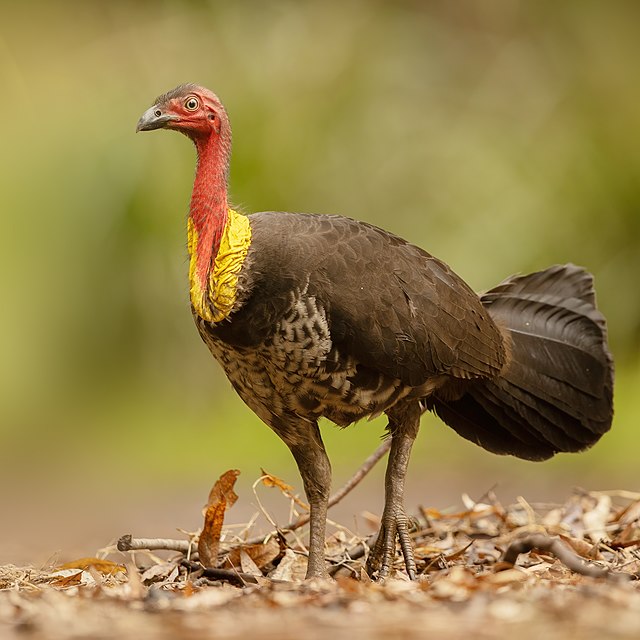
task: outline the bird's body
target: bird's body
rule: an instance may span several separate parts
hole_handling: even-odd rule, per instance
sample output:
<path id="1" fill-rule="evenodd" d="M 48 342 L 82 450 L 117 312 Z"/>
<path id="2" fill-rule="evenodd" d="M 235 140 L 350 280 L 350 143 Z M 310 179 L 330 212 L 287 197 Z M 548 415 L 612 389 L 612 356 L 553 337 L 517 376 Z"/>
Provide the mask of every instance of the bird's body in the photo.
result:
<path id="1" fill-rule="evenodd" d="M 298 439 L 300 418 L 313 421 L 323 416 L 344 427 L 366 416 L 379 415 L 403 399 L 425 398 L 451 378 L 469 379 L 495 376 L 505 361 L 504 339 L 474 293 L 441 262 L 421 250 L 384 230 L 340 216 L 264 212 L 248 216 L 252 236 L 237 282 L 239 300 L 228 321 L 209 323 L 194 309 L 194 319 L 203 338 L 243 400 L 288 443 Z M 232 222 L 239 214 L 232 213 L 228 219 Z"/>
<path id="2" fill-rule="evenodd" d="M 225 111 L 215 95 L 195 85 L 186 85 L 164 95 L 140 120 L 138 129 L 174 128 L 192 137 L 198 152 L 198 166 L 189 216 L 190 288 L 192 310 L 198 331 L 243 401 L 286 442 L 297 461 L 311 507 L 309 577 L 326 575 L 322 551 L 331 471 L 316 421 L 324 416 L 342 427 L 366 417 L 387 413 L 392 444 L 387 472 L 385 510 L 370 568 L 388 574 L 398 537 L 410 576 L 416 571 L 402 498 L 407 463 L 422 411 L 432 409 L 460 434 L 491 451 L 542 460 L 559 451 L 577 451 L 594 443 L 611 424 L 613 371 L 606 343 L 605 320 L 595 307 L 591 275 L 574 265 L 553 267 L 533 275 L 510 278 L 480 298 L 440 260 L 402 239 L 377 227 L 340 216 L 263 212 L 243 217 L 228 207 L 226 191 L 231 132 Z"/>

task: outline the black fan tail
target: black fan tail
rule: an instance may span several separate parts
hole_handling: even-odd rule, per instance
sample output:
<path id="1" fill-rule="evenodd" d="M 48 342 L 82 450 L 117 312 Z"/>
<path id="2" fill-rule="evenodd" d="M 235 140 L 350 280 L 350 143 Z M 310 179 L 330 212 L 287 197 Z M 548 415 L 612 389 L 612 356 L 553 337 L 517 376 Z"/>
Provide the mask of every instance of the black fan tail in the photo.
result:
<path id="1" fill-rule="evenodd" d="M 583 269 L 570 264 L 555 266 L 529 275 L 511 277 L 482 296 L 481 300 L 510 342 L 511 358 L 500 376 L 492 380 L 468 383 L 462 395 L 448 393 L 446 389 L 429 399 L 428 406 L 462 436 L 493 452 L 535 460 L 545 459 L 559 452 L 579 451 L 593 445 L 610 427 L 613 415 L 613 362 L 607 346 L 606 320 L 596 308 L 592 276 Z"/>

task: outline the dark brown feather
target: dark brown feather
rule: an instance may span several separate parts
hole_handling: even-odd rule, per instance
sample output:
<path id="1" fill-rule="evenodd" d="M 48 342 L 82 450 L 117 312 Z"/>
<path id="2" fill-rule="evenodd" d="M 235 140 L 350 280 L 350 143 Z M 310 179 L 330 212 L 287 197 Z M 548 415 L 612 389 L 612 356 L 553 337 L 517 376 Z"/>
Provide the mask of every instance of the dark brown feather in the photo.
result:
<path id="1" fill-rule="evenodd" d="M 503 367 L 505 356 L 502 336 L 472 290 L 442 262 L 400 238 L 370 225 L 338 216 L 320 216 L 269 212 L 252 215 L 251 281 L 252 295 L 247 304 L 219 333 L 234 342 L 256 344 L 264 340 L 288 305 L 288 296 L 292 290 L 306 288 L 309 295 L 316 296 L 328 313 L 333 341 L 337 349 L 354 357 L 362 364 L 411 386 L 418 386 L 434 375 L 444 373 L 463 378 L 492 377 Z"/>
<path id="2" fill-rule="evenodd" d="M 496 453 L 507 453 L 530 459 L 543 459 L 561 451 L 578 451 L 596 442 L 609 428 L 612 420 L 613 366 L 606 340 L 606 322 L 595 306 L 592 276 L 574 265 L 552 267 L 531 275 L 511 278 L 482 296 L 482 301 L 499 324 L 507 328 L 511 339 L 511 360 L 500 377 L 481 385 L 471 385 L 461 397 L 450 399 L 438 394 L 427 402 L 448 424 L 465 437 Z"/>

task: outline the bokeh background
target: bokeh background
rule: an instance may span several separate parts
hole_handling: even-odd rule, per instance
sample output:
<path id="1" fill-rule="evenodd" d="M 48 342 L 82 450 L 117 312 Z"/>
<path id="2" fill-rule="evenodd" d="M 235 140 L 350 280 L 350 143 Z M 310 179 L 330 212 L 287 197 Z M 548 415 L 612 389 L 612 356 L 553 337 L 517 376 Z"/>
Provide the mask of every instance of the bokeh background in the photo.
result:
<path id="1" fill-rule="evenodd" d="M 447 508 L 465 491 L 477 498 L 492 486 L 504 501 L 522 493 L 532 502 L 564 496 L 573 488 L 640 490 L 638 463 L 640 408 L 640 88 L 640 4 L 632 2 L 493 0 L 489 2 L 414 1 L 232 2 L 67 2 L 0 3 L 0 294 L 0 562 L 43 561 L 51 554 L 92 553 L 95 547 L 125 532 L 152 536 L 199 525 L 199 510 L 213 481 L 229 467 L 242 469 L 236 522 L 254 510 L 250 486 L 263 468 L 301 486 L 287 448 L 240 403 L 198 337 L 190 319 L 186 281 L 185 219 L 194 167 L 194 151 L 183 137 L 164 132 L 134 136 L 135 122 L 156 96 L 182 82 L 195 81 L 213 88 L 226 103 L 234 128 L 231 192 L 233 202 L 246 212 L 267 209 L 341 213 L 377 224 L 412 240 L 447 262 L 478 291 L 490 287 L 508 275 L 570 260 L 588 267 L 596 276 L 599 303 L 610 322 L 610 340 L 617 364 L 616 416 L 613 430 L 591 451 L 538 464 L 491 456 L 456 436 L 434 417 L 425 416 L 410 470 L 408 503 Z M 378 443 L 385 423 L 379 420 L 342 431 L 327 424 L 324 431 L 339 486 Z M 380 511 L 382 467 L 339 507 L 349 526 L 363 510 Z"/>

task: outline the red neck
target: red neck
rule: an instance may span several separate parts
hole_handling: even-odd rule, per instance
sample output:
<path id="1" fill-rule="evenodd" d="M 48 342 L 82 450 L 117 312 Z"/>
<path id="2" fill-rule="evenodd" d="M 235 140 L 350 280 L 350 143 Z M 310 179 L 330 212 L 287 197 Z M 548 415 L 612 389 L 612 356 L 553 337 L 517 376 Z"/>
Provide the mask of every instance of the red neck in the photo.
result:
<path id="1" fill-rule="evenodd" d="M 228 218 L 227 184 L 230 149 L 230 137 L 213 132 L 207 137 L 194 139 L 198 156 L 196 172 L 189 213 L 194 229 L 197 234 L 196 259 L 196 274 L 200 283 L 205 291 L 212 262 L 218 252 L 222 235 Z"/>

